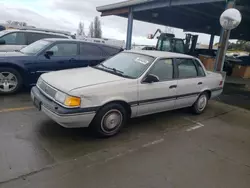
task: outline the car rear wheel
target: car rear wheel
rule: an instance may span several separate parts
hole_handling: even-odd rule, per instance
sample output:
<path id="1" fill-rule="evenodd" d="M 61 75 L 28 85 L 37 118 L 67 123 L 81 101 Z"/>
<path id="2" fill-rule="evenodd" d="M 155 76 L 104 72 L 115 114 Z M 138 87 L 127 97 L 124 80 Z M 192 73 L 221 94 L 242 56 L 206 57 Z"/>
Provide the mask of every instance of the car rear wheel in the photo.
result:
<path id="1" fill-rule="evenodd" d="M 201 94 L 200 95 L 197 100 L 192 107 L 192 111 L 196 114 L 200 114 L 203 113 L 207 106 L 208 102 L 208 94 L 205 92 Z"/>
<path id="2" fill-rule="evenodd" d="M 96 115 L 92 123 L 91 127 L 94 132 L 99 136 L 104 137 L 110 137 L 116 135 L 121 129 L 126 122 L 127 120 L 127 113 L 125 109 L 122 105 L 114 103 L 111 103 L 101 108 Z"/>
<path id="3" fill-rule="evenodd" d="M 14 70 L 16 69 L 8 68 L 0 68 L 0 94 L 10 94 L 15 93 L 21 88 L 22 84 L 22 78 L 18 71 Z"/>

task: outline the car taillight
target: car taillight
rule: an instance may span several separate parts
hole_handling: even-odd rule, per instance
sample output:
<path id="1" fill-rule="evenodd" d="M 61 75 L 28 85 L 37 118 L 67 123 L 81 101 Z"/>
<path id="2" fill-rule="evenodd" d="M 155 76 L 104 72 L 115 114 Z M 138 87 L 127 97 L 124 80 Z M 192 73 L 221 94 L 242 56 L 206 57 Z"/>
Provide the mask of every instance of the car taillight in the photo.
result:
<path id="1" fill-rule="evenodd" d="M 223 85 L 223 81 L 220 81 L 219 86 L 222 86 Z"/>

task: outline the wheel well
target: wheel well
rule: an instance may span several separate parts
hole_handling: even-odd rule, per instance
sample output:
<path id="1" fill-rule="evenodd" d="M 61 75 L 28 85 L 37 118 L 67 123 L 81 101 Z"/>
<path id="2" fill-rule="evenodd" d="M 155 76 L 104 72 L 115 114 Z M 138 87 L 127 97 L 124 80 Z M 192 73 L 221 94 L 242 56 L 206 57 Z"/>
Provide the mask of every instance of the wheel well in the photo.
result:
<path id="1" fill-rule="evenodd" d="M 126 102 L 125 101 L 117 100 L 116 101 L 112 101 L 107 103 L 102 106 L 102 107 L 112 103 L 114 103 L 122 105 L 124 107 L 128 114 L 128 117 L 131 117 L 131 113 L 132 113 L 130 105 Z"/>
<path id="2" fill-rule="evenodd" d="M 4 63 L 0 65 L 0 68 L 10 68 L 14 69 L 20 73 L 23 78 L 24 74 L 24 70 L 20 67 L 16 65 L 7 63 Z"/>
<path id="3" fill-rule="evenodd" d="M 203 92 L 203 93 L 207 93 L 208 95 L 209 100 L 211 98 L 211 94 L 212 94 L 210 90 L 206 90 L 204 91 Z"/>

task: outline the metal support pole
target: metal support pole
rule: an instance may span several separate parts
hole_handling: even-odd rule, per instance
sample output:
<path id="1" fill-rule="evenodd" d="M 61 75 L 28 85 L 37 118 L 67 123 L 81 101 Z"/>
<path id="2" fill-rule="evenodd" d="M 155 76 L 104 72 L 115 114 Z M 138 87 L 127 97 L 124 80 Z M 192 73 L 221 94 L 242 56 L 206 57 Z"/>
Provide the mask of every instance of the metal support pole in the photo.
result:
<path id="1" fill-rule="evenodd" d="M 130 50 L 131 49 L 132 39 L 133 22 L 133 11 L 130 7 L 128 17 L 127 33 L 126 48 L 127 50 Z"/>
<path id="2" fill-rule="evenodd" d="M 213 49 L 214 39 L 215 35 L 211 35 L 210 38 L 209 48 L 210 50 Z"/>
<path id="3" fill-rule="evenodd" d="M 221 71 L 219 72 L 223 71 L 224 64 L 226 52 L 228 47 L 228 43 L 230 35 L 230 31 L 223 29 L 222 28 L 221 37 L 220 35 L 220 40 L 218 48 L 218 52 L 216 60 L 215 69 L 217 71 Z M 233 8 L 235 5 L 235 0 L 231 0 L 231 1 L 229 0 L 227 4 L 226 9 Z"/>

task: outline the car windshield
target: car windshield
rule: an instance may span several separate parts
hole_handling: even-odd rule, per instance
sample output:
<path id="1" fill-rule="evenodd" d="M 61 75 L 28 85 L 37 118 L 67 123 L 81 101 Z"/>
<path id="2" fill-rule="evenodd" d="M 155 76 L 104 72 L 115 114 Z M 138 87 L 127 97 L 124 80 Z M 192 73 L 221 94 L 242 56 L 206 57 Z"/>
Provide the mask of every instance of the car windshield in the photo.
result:
<path id="1" fill-rule="evenodd" d="M 135 53 L 131 53 L 123 52 L 109 59 L 97 66 L 95 67 L 115 74 L 118 75 L 129 78 L 137 78 L 143 74 L 150 65 L 151 65 L 155 58 L 145 55 Z"/>
<path id="2" fill-rule="evenodd" d="M 25 53 L 23 54 L 34 55 L 38 53 L 46 47 L 51 44 L 51 41 L 44 40 L 41 40 L 37 41 L 27 46 L 20 50 L 20 52 Z"/>

